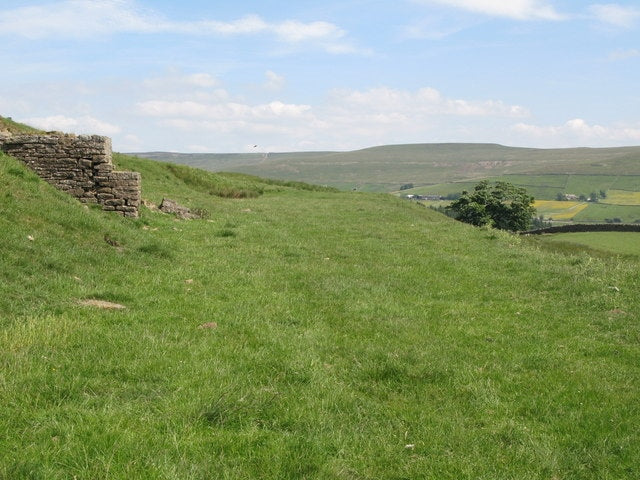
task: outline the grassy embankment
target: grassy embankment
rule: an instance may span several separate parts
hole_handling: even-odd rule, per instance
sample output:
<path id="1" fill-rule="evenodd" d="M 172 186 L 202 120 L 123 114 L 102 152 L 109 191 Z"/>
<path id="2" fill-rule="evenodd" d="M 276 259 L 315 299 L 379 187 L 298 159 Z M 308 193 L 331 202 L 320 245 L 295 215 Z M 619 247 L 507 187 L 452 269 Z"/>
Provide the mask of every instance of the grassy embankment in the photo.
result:
<path id="1" fill-rule="evenodd" d="M 204 220 L 183 221 L 143 208 L 141 218 L 132 221 L 82 205 L 39 180 L 16 160 L 0 157 L 0 405 L 0 478 L 162 478 L 523 479 L 632 479 L 639 469 L 640 309 L 638 262 L 579 254 L 565 256 L 538 249 L 519 237 L 460 224 L 420 206 L 385 195 L 343 193 L 272 184 L 239 175 L 219 175 L 119 156 L 118 166 L 143 173 L 143 198 L 158 203 L 163 195 L 210 213 Z M 109 311 L 79 304 L 86 299 L 114 301 L 127 308 Z"/>

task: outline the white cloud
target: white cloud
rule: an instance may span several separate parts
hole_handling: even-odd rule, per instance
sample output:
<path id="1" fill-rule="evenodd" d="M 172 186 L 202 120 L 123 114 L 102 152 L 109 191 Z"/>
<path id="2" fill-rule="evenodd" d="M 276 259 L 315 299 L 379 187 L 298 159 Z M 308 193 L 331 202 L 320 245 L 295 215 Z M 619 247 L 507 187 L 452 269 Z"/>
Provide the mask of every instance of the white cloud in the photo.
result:
<path id="1" fill-rule="evenodd" d="M 5 34 L 17 35 L 33 39 L 53 37 L 85 37 L 108 34 L 115 32 L 149 32 L 157 30 L 162 21 L 151 14 L 138 11 L 128 2 L 124 0 L 104 0 L 100 1 L 82 0 L 66 0 L 43 5 L 22 7 L 0 11 L 0 30 Z"/>
<path id="2" fill-rule="evenodd" d="M 269 25 L 268 29 L 272 31 L 285 41 L 294 43 L 297 42 L 313 40 L 336 39 L 343 37 L 345 35 L 345 31 L 330 23 L 318 21 L 304 24 L 298 21 L 293 21 L 289 20 L 278 24 Z"/>
<path id="3" fill-rule="evenodd" d="M 265 73 L 266 79 L 265 87 L 267 90 L 276 91 L 282 89 L 285 83 L 285 79 L 283 76 L 279 75 L 272 71 L 268 71 Z"/>
<path id="4" fill-rule="evenodd" d="M 640 8 L 632 6 L 627 6 L 616 4 L 596 4 L 589 7 L 589 12 L 599 21 L 615 27 L 625 28 L 626 29 L 634 27 L 636 23 L 640 18 Z"/>
<path id="5" fill-rule="evenodd" d="M 212 87 L 217 85 L 216 79 L 209 74 L 205 73 L 197 73 L 195 74 L 187 75 L 186 80 L 187 83 L 198 87 Z"/>
<path id="6" fill-rule="evenodd" d="M 440 40 L 457 33 L 461 31 L 465 28 L 462 24 L 455 25 L 453 26 L 448 24 L 448 21 L 432 16 L 416 21 L 411 24 L 404 27 L 401 31 L 401 37 L 411 39 L 423 39 Z"/>
<path id="7" fill-rule="evenodd" d="M 543 0 L 415 0 L 419 3 L 428 4 L 437 4 L 461 9 L 490 16 L 506 17 L 518 20 L 560 20 L 565 18 L 555 10 L 554 7 Z"/>
<path id="8" fill-rule="evenodd" d="M 508 105 L 496 100 L 470 100 L 447 98 L 435 89 L 429 87 L 420 89 L 414 92 L 403 90 L 392 89 L 387 87 L 381 87 L 362 91 L 334 90 L 332 95 L 336 104 L 343 105 L 381 114 L 393 113 L 413 116 L 434 115 L 477 116 L 526 117 L 530 113 L 524 108 L 517 105 Z"/>
<path id="9" fill-rule="evenodd" d="M 185 74 L 175 69 L 169 71 L 166 75 L 147 79 L 143 83 L 145 88 L 155 90 L 164 93 L 176 91 L 180 92 L 188 88 L 196 88 L 210 91 L 214 87 L 218 87 L 220 83 L 217 78 L 208 73 L 198 72 L 200 73 Z"/>
<path id="10" fill-rule="evenodd" d="M 251 105 L 234 102 L 220 103 L 206 103 L 189 100 L 179 101 L 150 100 L 136 104 L 136 111 L 140 114 L 154 117 L 171 118 L 183 118 L 228 121 L 274 120 L 285 118 L 301 118 L 312 109 L 309 105 L 286 104 L 279 101 L 273 101 L 267 104 Z"/>
<path id="11" fill-rule="evenodd" d="M 38 128 L 49 131 L 56 131 L 71 132 L 79 134 L 98 134 L 110 136 L 121 132 L 121 127 L 102 121 L 91 116 L 71 117 L 60 115 L 52 115 L 54 116 L 26 118 L 23 122 Z"/>
<path id="12" fill-rule="evenodd" d="M 567 121 L 565 124 L 556 126 L 540 126 L 523 123 L 519 123 L 513 126 L 512 130 L 517 133 L 522 134 L 531 139 L 543 139 L 548 143 L 553 143 L 567 146 L 570 145 L 584 145 L 588 144 L 595 145 L 630 142 L 640 142 L 640 127 L 625 125 L 613 126 L 591 125 L 582 119 L 578 118 Z"/>
<path id="13" fill-rule="evenodd" d="M 609 54 L 608 59 L 612 61 L 619 61 L 626 60 L 631 58 L 640 57 L 640 49 L 629 49 L 627 50 L 617 50 Z"/>
<path id="14" fill-rule="evenodd" d="M 191 22 L 172 21 L 151 10 L 137 8 L 134 0 L 62 0 L 57 2 L 43 5 L 0 10 L 0 34 L 22 36 L 30 39 L 57 38 L 87 38 L 124 33 L 155 34 L 160 33 L 170 33 L 186 35 L 206 35 L 231 36 L 269 34 L 288 44 L 314 43 L 324 47 L 328 53 L 357 53 L 357 49 L 343 42 L 346 32 L 332 23 L 317 21 L 307 23 L 296 20 L 286 20 L 279 22 L 268 22 L 256 15 L 248 15 L 233 21 L 225 22 L 210 20 Z"/>
<path id="15" fill-rule="evenodd" d="M 449 98 L 431 87 L 412 91 L 381 87 L 365 90 L 335 90 L 330 92 L 324 103 L 313 105 L 287 103 L 276 100 L 254 105 L 240 99 L 235 101 L 223 100 L 200 101 L 191 92 L 185 93 L 182 99 L 173 101 L 160 98 L 136 103 L 134 111 L 141 118 L 152 119 L 159 130 L 170 129 L 180 131 L 180 135 L 193 138 L 184 146 L 199 144 L 197 138 L 216 138 L 226 144 L 236 139 L 238 145 L 247 145 L 247 138 L 255 144 L 284 146 L 317 149 L 355 148 L 388 141 L 400 143 L 421 141 L 434 138 L 434 133 L 440 130 L 450 133 L 450 138 L 464 139 L 464 129 L 473 129 L 488 119 L 500 122 L 528 116 L 528 111 L 522 107 L 497 100 L 473 100 Z"/>

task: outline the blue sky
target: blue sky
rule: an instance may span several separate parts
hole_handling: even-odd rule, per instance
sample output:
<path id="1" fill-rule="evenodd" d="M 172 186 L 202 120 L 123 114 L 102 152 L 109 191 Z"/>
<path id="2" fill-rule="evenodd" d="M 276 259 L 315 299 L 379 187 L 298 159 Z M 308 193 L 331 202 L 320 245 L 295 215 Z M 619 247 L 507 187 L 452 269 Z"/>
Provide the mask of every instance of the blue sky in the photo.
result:
<path id="1" fill-rule="evenodd" d="M 612 3 L 569 0 L 325 0 L 321 1 L 91 0 L 0 0 L 0 63 L 0 114 L 49 130 L 109 135 L 116 151 L 244 152 L 255 151 L 347 150 L 384 144 L 446 142 L 491 142 L 515 146 L 546 147 L 640 145 L 640 4 L 637 0 Z"/>

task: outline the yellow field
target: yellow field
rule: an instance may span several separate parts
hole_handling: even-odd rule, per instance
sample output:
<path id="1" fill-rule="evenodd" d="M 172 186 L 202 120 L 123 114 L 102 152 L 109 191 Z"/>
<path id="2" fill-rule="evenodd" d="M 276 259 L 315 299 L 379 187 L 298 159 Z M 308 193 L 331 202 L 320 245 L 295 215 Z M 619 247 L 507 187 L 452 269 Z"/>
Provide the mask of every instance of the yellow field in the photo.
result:
<path id="1" fill-rule="evenodd" d="M 534 205 L 539 215 L 542 215 L 547 218 L 551 218 L 554 220 L 569 220 L 587 207 L 588 203 L 584 202 L 545 200 L 536 200 Z"/>
<path id="2" fill-rule="evenodd" d="M 612 204 L 621 205 L 640 205 L 640 192 L 629 191 L 619 190 L 607 190 L 607 198 L 600 200 L 600 203 Z"/>

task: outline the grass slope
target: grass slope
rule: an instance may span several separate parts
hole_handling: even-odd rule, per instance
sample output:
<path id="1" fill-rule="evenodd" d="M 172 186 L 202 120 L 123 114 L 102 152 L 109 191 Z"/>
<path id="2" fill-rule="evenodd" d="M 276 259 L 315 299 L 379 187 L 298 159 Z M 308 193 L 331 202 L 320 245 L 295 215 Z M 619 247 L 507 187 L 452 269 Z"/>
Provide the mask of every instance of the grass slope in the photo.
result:
<path id="1" fill-rule="evenodd" d="M 183 221 L 143 208 L 140 219 L 129 220 L 82 205 L 39 180 L 16 160 L 0 156 L 0 404 L 0 479 L 124 478 L 175 479 L 225 478 L 446 479 L 614 479 L 635 478 L 639 467 L 640 311 L 638 264 L 629 260 L 549 253 L 518 237 L 459 224 L 421 206 L 384 195 L 315 191 L 304 186 L 266 183 L 254 177 L 214 174 L 122 156 L 115 157 L 119 166 L 143 172 L 143 198 L 157 203 L 165 195 L 210 213 L 207 220 Z M 102 310 L 79 304 L 84 298 L 117 302 L 126 309 Z"/>
<path id="2" fill-rule="evenodd" d="M 4 117 L 0 116 L 0 133 L 21 134 L 25 133 L 28 134 L 38 133 L 42 133 L 42 131 L 27 125 L 17 122 L 13 121 L 10 117 Z"/>

